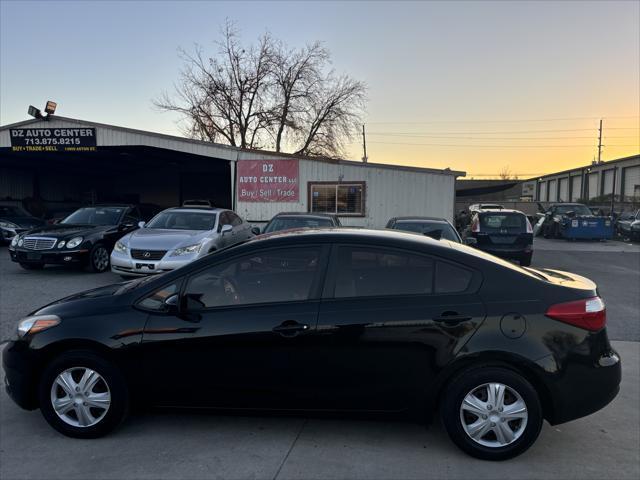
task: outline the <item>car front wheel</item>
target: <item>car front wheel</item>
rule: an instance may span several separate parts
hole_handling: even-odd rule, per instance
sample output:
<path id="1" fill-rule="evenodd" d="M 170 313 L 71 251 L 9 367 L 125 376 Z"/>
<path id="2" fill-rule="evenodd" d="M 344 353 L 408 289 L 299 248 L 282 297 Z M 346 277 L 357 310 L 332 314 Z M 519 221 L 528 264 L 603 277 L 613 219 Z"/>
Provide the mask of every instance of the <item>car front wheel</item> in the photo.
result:
<path id="1" fill-rule="evenodd" d="M 517 373 L 506 368 L 488 366 L 484 368 L 474 368 L 456 376 L 448 385 L 444 394 L 441 409 L 442 420 L 448 434 L 454 443 L 465 452 L 477 458 L 488 460 L 505 460 L 516 456 L 527 450 L 536 440 L 540 432 L 543 420 L 542 408 L 536 391 L 526 379 Z"/>
<path id="2" fill-rule="evenodd" d="M 97 273 L 101 273 L 106 271 L 109 269 L 110 261 L 110 255 L 108 250 L 104 245 L 99 243 L 93 246 L 90 252 L 89 257 L 89 262 L 88 267 L 89 271 Z"/>
<path id="3" fill-rule="evenodd" d="M 52 362 L 42 375 L 39 387 L 39 399 L 41 411 L 44 417 L 52 427 L 67 436 L 79 438 L 96 438 L 106 434 L 119 425 L 126 415 L 128 408 L 128 396 L 126 384 L 122 375 L 112 364 L 89 351 L 76 351 L 62 354 Z"/>

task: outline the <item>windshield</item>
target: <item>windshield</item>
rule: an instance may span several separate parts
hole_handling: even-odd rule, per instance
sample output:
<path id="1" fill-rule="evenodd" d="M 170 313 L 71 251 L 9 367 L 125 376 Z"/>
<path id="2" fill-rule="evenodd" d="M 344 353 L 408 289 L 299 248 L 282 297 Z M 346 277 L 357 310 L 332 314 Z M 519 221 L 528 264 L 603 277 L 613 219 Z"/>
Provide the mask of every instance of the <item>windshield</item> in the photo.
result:
<path id="1" fill-rule="evenodd" d="M 217 213 L 201 212 L 175 211 L 167 211 L 159 213 L 144 227 L 151 229 L 193 230 L 197 230 L 204 231 L 213 230 L 216 222 Z"/>
<path id="2" fill-rule="evenodd" d="M 65 224 L 78 224 L 101 225 L 117 225 L 125 211 L 126 207 L 89 207 L 78 209 L 59 223 Z"/>
<path id="3" fill-rule="evenodd" d="M 329 227 L 333 226 L 333 222 L 329 218 L 307 217 L 276 217 L 268 224 L 264 231 L 266 233 L 289 229 L 304 228 L 312 228 Z"/>
<path id="4" fill-rule="evenodd" d="M 487 232 L 499 232 L 503 231 L 512 232 L 521 232 L 526 230 L 526 218 L 523 214 L 515 213 L 493 213 L 491 214 L 484 214 L 480 216 L 480 231 Z"/>
<path id="5" fill-rule="evenodd" d="M 0 217 L 7 216 L 15 217 L 18 216 L 30 216 L 25 210 L 18 206 L 8 206 L 4 205 L 0 207 Z"/>
<path id="6" fill-rule="evenodd" d="M 408 221 L 400 221 L 395 223 L 394 229 L 404 231 L 418 233 L 434 237 L 435 238 L 448 240 L 456 242 L 461 242 L 456 232 L 448 223 L 440 222 Z"/>
<path id="7" fill-rule="evenodd" d="M 565 215 L 569 212 L 573 212 L 577 215 L 583 215 L 589 216 L 593 214 L 590 209 L 583 205 L 560 205 L 555 208 L 556 214 Z"/>

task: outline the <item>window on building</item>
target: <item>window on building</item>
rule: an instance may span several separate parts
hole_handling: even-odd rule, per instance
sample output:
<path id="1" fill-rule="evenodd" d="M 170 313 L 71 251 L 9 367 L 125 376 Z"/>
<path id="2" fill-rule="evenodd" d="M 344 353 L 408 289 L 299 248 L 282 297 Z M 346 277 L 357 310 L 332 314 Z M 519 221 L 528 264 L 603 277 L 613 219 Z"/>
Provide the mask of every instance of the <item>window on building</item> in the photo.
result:
<path id="1" fill-rule="evenodd" d="M 365 215 L 364 196 L 365 186 L 365 182 L 337 183 L 314 183 L 310 182 L 308 185 L 309 201 L 309 211 L 316 213 L 327 213 L 347 216 L 350 215 L 361 216 Z"/>

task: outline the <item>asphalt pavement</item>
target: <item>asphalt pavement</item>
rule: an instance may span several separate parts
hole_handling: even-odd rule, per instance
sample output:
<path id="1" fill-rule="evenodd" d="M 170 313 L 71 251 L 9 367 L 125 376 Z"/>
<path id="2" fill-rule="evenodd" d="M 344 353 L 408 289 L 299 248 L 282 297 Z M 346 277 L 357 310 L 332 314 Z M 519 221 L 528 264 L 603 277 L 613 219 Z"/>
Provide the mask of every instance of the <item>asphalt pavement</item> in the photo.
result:
<path id="1" fill-rule="evenodd" d="M 357 420 L 292 416 L 242 416 L 184 412 L 152 412 L 133 415 L 112 435 L 96 440 L 79 440 L 63 437 L 48 426 L 38 411 L 29 412 L 19 409 L 2 390 L 0 396 L 0 479 L 80 479 L 145 478 L 313 479 L 507 478 L 511 479 L 564 478 L 599 478 L 635 479 L 640 477 L 640 345 L 640 246 L 612 242 L 588 244 L 537 239 L 533 265 L 572 271 L 596 280 L 607 303 L 609 337 L 622 341 L 612 342 L 622 356 L 623 378 L 620 394 L 609 406 L 591 416 L 554 427 L 545 424 L 538 442 L 521 457 L 500 463 L 483 462 L 464 455 L 450 442 L 437 421 L 429 427 L 407 422 L 371 419 Z M 71 293 L 121 280 L 110 273 L 98 275 L 52 267 L 38 272 L 24 270 L 9 261 L 5 248 L 0 248 L 0 338 L 8 338 L 19 318 L 39 306 Z"/>

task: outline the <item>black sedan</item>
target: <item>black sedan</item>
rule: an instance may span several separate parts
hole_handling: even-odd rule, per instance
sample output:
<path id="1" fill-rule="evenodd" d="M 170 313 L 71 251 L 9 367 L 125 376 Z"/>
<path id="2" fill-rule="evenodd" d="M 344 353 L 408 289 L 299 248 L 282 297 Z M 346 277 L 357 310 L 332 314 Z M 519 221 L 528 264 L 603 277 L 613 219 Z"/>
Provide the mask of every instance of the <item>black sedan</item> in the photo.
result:
<path id="1" fill-rule="evenodd" d="M 209 255 L 173 272 L 79 293 L 39 309 L 19 322 L 17 334 L 4 349 L 3 358 L 8 393 L 23 409 L 39 408 L 51 426 L 69 437 L 93 438 L 105 434 L 121 423 L 130 405 L 178 406 L 268 410 L 410 412 L 421 418 L 438 408 L 451 439 L 468 454 L 497 461 L 520 454 L 535 442 L 545 418 L 551 425 L 569 421 L 602 409 L 617 395 L 621 376 L 620 359 L 608 341 L 604 305 L 592 281 L 563 271 L 524 269 L 464 245 L 396 232 L 349 229 L 319 229 L 264 236 Z"/>
<path id="2" fill-rule="evenodd" d="M 13 238 L 9 248 L 11 259 L 26 269 L 41 269 L 46 264 L 71 265 L 85 266 L 92 272 L 103 272 L 108 270 L 110 254 L 116 241 L 124 235 L 138 227 L 138 223 L 143 220 L 136 207 L 128 205 L 106 205 L 80 208 L 57 224 L 35 228 Z"/>
<path id="3" fill-rule="evenodd" d="M 263 233 L 271 233 L 290 229 L 313 228 L 340 227 L 341 225 L 339 218 L 335 215 L 318 213 L 292 212 L 283 212 L 274 216 L 263 229 Z"/>
<path id="4" fill-rule="evenodd" d="M 454 227 L 445 218 L 429 217 L 393 217 L 388 222 L 385 228 L 421 234 L 434 238 L 438 240 L 442 239 L 452 241 L 458 243 L 462 243 L 462 239 Z"/>
<path id="5" fill-rule="evenodd" d="M 0 243 L 10 243 L 16 235 L 24 231 L 44 224 L 43 220 L 31 215 L 20 206 L 12 204 L 0 204 Z"/>

